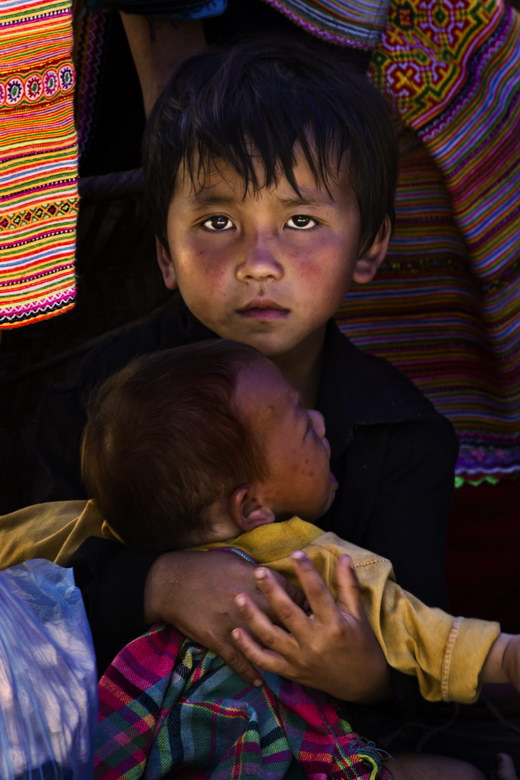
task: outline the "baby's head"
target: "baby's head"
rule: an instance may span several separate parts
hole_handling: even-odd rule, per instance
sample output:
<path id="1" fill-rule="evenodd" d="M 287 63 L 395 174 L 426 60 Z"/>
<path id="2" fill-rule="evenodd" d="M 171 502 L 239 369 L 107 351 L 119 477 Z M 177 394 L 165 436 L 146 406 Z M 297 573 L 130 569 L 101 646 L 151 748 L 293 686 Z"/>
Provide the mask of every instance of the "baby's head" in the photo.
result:
<path id="1" fill-rule="evenodd" d="M 337 485 L 329 470 L 329 447 L 320 413 L 303 409 L 298 396 L 275 366 L 254 349 L 236 342 L 222 340 L 196 344 L 140 357 L 105 382 L 92 397 L 82 445 L 82 470 L 85 483 L 112 529 L 129 545 L 158 550 L 171 550 L 202 543 L 229 539 L 246 530 L 297 514 L 307 520 L 316 520 L 329 508 Z"/>

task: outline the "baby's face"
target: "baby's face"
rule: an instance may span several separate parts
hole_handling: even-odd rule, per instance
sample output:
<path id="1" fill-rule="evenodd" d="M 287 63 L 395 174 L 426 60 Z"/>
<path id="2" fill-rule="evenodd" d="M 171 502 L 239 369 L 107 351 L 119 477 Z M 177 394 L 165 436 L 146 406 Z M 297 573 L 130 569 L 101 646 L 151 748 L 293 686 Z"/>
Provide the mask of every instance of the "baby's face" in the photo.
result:
<path id="1" fill-rule="evenodd" d="M 285 379 L 275 365 L 266 359 L 259 357 L 258 361 L 241 369 L 238 377 L 234 398 L 240 414 L 264 453 L 268 464 L 269 474 L 260 484 L 262 502 L 270 507 L 278 519 L 283 519 L 296 515 L 308 521 L 315 521 L 325 513 L 332 503 L 338 483 L 330 470 L 330 446 L 325 436 L 325 427 L 323 417 L 318 411 L 304 409 L 298 394 Z"/>
<path id="2" fill-rule="evenodd" d="M 337 178 L 329 181 L 329 189 L 317 182 L 301 154 L 297 153 L 294 174 L 302 195 L 296 193 L 283 175 L 275 185 L 244 193 L 244 181 L 226 160 L 217 161 L 206 172 L 200 188 L 195 188 L 185 169 L 181 168 L 169 209 L 167 227 L 169 254 L 161 263 L 165 283 L 170 287 L 178 286 L 189 309 L 204 324 L 220 336 L 249 344 L 277 362 L 298 352 L 298 360 L 307 359 L 306 350 L 315 358 L 317 345 L 321 348 L 325 324 L 335 312 L 351 284 L 358 255 L 360 216 L 356 199 L 350 186 L 346 166 L 342 166 Z"/>

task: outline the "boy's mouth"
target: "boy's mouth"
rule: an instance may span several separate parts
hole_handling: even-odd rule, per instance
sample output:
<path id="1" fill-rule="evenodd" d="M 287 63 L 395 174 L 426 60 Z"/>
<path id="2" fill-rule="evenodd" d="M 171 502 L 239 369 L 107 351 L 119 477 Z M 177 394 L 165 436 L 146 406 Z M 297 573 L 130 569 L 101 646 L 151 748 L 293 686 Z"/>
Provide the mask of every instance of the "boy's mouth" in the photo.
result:
<path id="1" fill-rule="evenodd" d="M 289 314 L 289 310 L 272 301 L 263 299 L 258 299 L 250 302 L 245 306 L 237 310 L 237 313 L 244 317 L 253 319 L 266 320 L 273 320 L 283 318 Z"/>

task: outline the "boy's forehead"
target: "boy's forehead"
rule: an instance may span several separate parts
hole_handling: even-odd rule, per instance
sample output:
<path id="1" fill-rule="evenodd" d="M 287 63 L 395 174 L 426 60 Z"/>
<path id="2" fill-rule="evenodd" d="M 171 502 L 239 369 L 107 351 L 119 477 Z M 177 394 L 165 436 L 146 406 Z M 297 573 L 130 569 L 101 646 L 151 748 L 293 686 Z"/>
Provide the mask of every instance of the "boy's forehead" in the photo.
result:
<path id="1" fill-rule="evenodd" d="M 174 195 L 182 191 L 182 196 L 195 203 L 216 204 L 225 200 L 242 200 L 249 196 L 257 194 L 267 189 L 276 191 L 278 198 L 289 206 L 298 204 L 325 203 L 334 200 L 334 191 L 338 186 L 343 191 L 351 191 L 350 180 L 346 160 L 341 161 L 335 172 L 329 172 L 326 178 L 321 179 L 316 176 L 301 153 L 296 152 L 292 170 L 296 184 L 296 189 L 286 177 L 280 164 L 277 170 L 275 179 L 267 184 L 267 175 L 264 163 L 259 153 L 251 156 L 255 177 L 254 181 L 241 175 L 230 161 L 216 157 L 201 162 L 198 158 L 190 161 L 186 160 L 181 163 L 176 180 Z"/>

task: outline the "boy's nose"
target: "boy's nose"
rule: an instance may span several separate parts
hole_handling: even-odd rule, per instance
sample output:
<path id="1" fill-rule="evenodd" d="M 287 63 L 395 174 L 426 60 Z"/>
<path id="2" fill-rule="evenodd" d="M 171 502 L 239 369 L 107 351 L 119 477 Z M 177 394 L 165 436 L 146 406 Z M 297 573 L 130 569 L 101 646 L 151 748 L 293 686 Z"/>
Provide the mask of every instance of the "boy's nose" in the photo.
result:
<path id="1" fill-rule="evenodd" d="M 283 267 L 270 247 L 263 241 L 256 241 L 253 245 L 247 248 L 241 261 L 237 268 L 237 278 L 241 281 L 255 281 L 278 280 L 283 277 Z"/>

